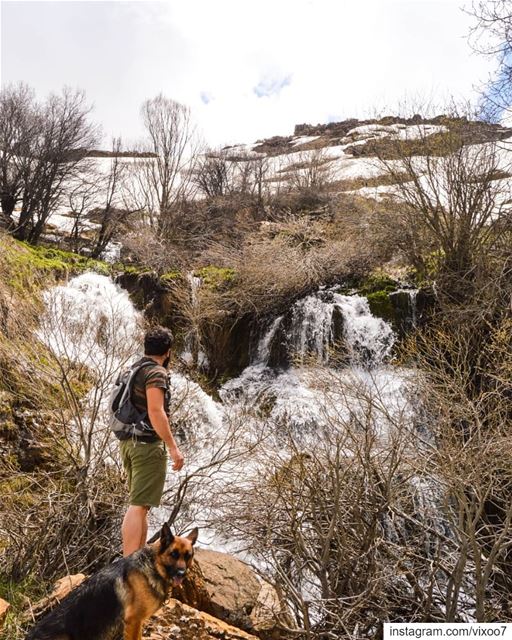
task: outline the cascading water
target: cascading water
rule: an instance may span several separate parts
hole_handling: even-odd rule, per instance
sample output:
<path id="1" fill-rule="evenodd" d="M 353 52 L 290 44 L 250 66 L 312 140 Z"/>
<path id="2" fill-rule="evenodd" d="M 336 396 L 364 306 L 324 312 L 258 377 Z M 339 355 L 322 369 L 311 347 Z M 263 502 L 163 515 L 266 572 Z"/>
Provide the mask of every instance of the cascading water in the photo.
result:
<path id="1" fill-rule="evenodd" d="M 366 298 L 359 296 L 345 296 L 330 290 L 320 290 L 317 294 L 311 295 L 295 303 L 288 315 L 276 318 L 260 341 L 253 363 L 237 378 L 227 382 L 219 392 L 225 404 L 241 403 L 264 406 L 267 417 L 278 422 L 287 421 L 299 428 L 313 429 L 343 412 L 355 413 L 362 394 L 371 395 L 386 410 L 383 415 L 400 414 L 408 409 L 408 372 L 383 364 L 393 348 L 394 336 L 391 327 L 384 321 L 371 315 Z M 273 351 L 284 353 L 280 366 L 269 366 Z M 335 369 L 329 366 L 331 361 L 337 362 L 341 350 L 346 366 Z"/>
<path id="2" fill-rule="evenodd" d="M 327 365 L 340 350 L 344 350 L 349 361 L 354 364 L 373 366 L 380 364 L 390 354 L 394 341 L 393 331 L 387 323 L 371 314 L 367 299 L 359 295 L 346 296 L 329 289 L 319 291 L 296 302 L 288 314 L 277 318 L 272 324 L 260 341 L 254 363 L 270 364 L 275 367 L 286 366 L 293 362 L 303 364 L 307 361 L 315 361 L 320 365 Z M 282 352 L 281 362 L 276 353 Z"/>
<path id="3" fill-rule="evenodd" d="M 87 272 L 70 280 L 66 285 L 61 285 L 46 291 L 43 297 L 47 310 L 42 319 L 39 336 L 52 350 L 58 356 L 90 366 L 94 371 L 106 374 L 110 377 L 126 360 L 135 347 L 140 329 L 140 316 L 133 306 L 127 293 L 112 283 L 109 278 L 91 272 Z"/>
<path id="4" fill-rule="evenodd" d="M 199 347 L 199 337 L 193 325 L 185 340 L 185 347 L 179 357 L 190 366 L 198 367 L 204 369 L 208 367 L 208 359 L 205 353 Z M 193 314 L 198 308 L 198 293 L 202 283 L 202 278 L 195 276 L 193 272 L 189 272 L 186 277 L 190 288 L 190 306 Z"/>

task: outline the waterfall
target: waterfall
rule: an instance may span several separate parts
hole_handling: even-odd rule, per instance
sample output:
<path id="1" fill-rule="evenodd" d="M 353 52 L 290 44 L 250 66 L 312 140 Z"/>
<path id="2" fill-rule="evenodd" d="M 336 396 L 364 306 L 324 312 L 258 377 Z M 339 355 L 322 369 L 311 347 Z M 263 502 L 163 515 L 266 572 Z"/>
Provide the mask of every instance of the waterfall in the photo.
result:
<path id="1" fill-rule="evenodd" d="M 366 298 L 357 295 L 351 296 L 346 296 L 334 293 L 334 307 L 340 309 L 344 320 L 344 333 L 352 360 L 360 363 L 365 362 L 375 365 L 380 364 L 389 356 L 394 343 L 394 336 L 391 326 L 383 320 L 372 315 Z"/>
<path id="2" fill-rule="evenodd" d="M 43 299 L 47 310 L 42 319 L 38 335 L 57 356 L 89 366 L 92 370 L 113 375 L 134 349 L 140 332 L 140 315 L 135 309 L 126 292 L 116 285 L 107 277 L 91 272 L 87 272 L 70 280 L 67 284 L 54 287 L 44 292 Z"/>
<path id="3" fill-rule="evenodd" d="M 263 338 L 259 342 L 256 353 L 256 361 L 262 363 L 266 364 L 270 356 L 270 349 L 272 342 L 281 323 L 283 319 L 283 316 L 278 316 L 272 323 L 269 330 L 265 334 Z"/>
<path id="4" fill-rule="evenodd" d="M 192 328 L 185 337 L 185 343 L 183 351 L 180 355 L 180 359 L 188 365 L 205 369 L 208 367 L 208 359 L 206 354 L 199 347 L 199 337 L 194 326 Z M 190 287 L 190 300 L 191 314 L 193 317 L 198 310 L 198 292 L 202 284 L 202 278 L 194 275 L 193 272 L 188 272 L 186 278 Z"/>
<path id="5" fill-rule="evenodd" d="M 417 425 L 420 419 L 415 404 L 415 390 L 418 385 L 418 373 L 388 364 L 395 334 L 387 323 L 372 316 L 365 297 L 341 295 L 333 289 L 323 289 L 296 302 L 287 313 L 272 320 L 259 343 L 252 363 L 237 377 L 226 382 L 219 390 L 220 402 L 215 400 L 198 385 L 177 371 L 171 371 L 172 425 L 186 459 L 185 468 L 177 474 L 168 467 L 167 489 L 171 498 L 159 510 L 152 510 L 151 534 L 168 515 L 173 506 L 174 488 L 186 478 L 189 493 L 180 514 L 181 524 L 195 523 L 201 527 L 201 542 L 214 542 L 217 549 L 234 550 L 208 523 L 225 521 L 225 497 L 235 495 L 251 477 L 268 478 L 268 461 L 289 459 L 298 450 L 310 451 L 324 434 L 348 433 L 354 438 L 369 436 L 372 456 L 391 451 L 396 445 L 397 427 L 404 429 L 406 439 L 400 441 L 412 460 L 421 459 L 423 443 L 434 446 L 426 425 Z M 46 309 L 38 335 L 65 362 L 81 362 L 92 371 L 104 390 L 122 365 L 139 357 L 142 320 L 126 293 L 105 276 L 87 272 L 45 292 Z M 450 533 L 443 515 L 441 490 L 432 476 L 416 477 L 408 468 L 408 481 L 414 489 L 413 498 L 418 510 L 416 518 L 425 520 L 429 530 L 442 530 L 447 537 Z M 116 446 L 107 451 L 105 437 L 116 443 L 105 427 L 104 415 L 100 412 L 90 426 L 98 441 L 97 454 L 100 461 L 115 460 Z M 407 538 L 407 532 L 398 530 L 394 519 L 383 517 L 382 527 L 388 540 Z M 277 367 L 272 364 L 273 355 L 278 347 L 289 355 Z M 195 305 L 200 281 L 191 276 L 191 301 Z M 294 449 L 286 448 L 289 433 L 295 438 Z M 412 304 L 415 300 L 415 292 L 407 291 Z M 428 535 L 424 554 L 430 553 Z M 343 455 L 353 456 L 349 445 Z M 341 352 L 345 358 L 340 362 L 335 356 Z"/>
<path id="6" fill-rule="evenodd" d="M 379 410 L 377 419 L 380 432 L 384 435 L 393 419 L 411 410 L 408 399 L 409 376 L 407 372 L 384 364 L 390 354 L 394 341 L 394 334 L 389 324 L 371 314 L 366 298 L 357 295 L 351 296 L 342 295 L 331 289 L 321 289 L 316 293 L 297 301 L 286 315 L 277 317 L 260 340 L 254 361 L 240 376 L 225 383 L 219 393 L 225 405 L 263 406 L 269 419 L 278 423 L 285 421 L 304 433 L 341 417 L 345 420 L 350 415 L 356 415 L 365 409 L 361 397 L 372 398 Z M 341 351 L 345 357 L 345 366 L 333 368 L 329 364 Z M 272 354 L 276 350 L 285 352 L 278 367 L 271 366 Z"/>
<path id="7" fill-rule="evenodd" d="M 105 276 L 89 272 L 71 279 L 67 284 L 54 287 L 44 293 L 43 298 L 46 308 L 37 335 L 61 361 L 69 364 L 78 363 L 88 368 L 95 379 L 94 389 L 82 402 L 82 410 L 90 415 L 91 423 L 87 428 L 101 437 L 100 447 L 104 446 L 105 436 L 108 432 L 108 392 L 119 372 L 131 362 L 141 357 L 142 329 L 142 315 L 136 310 L 127 293 Z M 194 438 L 201 436 L 204 442 L 211 440 L 213 433 L 222 427 L 222 412 L 217 403 L 196 384 L 177 372 L 171 372 L 172 405 L 174 420 L 185 437 L 192 439 L 190 425 L 194 426 Z"/>
<path id="8" fill-rule="evenodd" d="M 302 364 L 312 357 L 319 364 L 327 365 L 334 355 L 344 350 L 353 364 L 363 364 L 374 366 L 384 361 L 390 354 L 394 341 L 394 334 L 389 324 L 371 314 L 367 299 L 359 295 L 348 296 L 339 294 L 332 290 L 319 290 L 316 294 L 308 296 L 295 303 L 287 315 L 276 318 L 260 341 L 257 351 L 256 363 L 270 364 L 273 348 L 279 347 L 284 349 L 285 358 L 277 364 L 286 366 L 290 360 Z"/>

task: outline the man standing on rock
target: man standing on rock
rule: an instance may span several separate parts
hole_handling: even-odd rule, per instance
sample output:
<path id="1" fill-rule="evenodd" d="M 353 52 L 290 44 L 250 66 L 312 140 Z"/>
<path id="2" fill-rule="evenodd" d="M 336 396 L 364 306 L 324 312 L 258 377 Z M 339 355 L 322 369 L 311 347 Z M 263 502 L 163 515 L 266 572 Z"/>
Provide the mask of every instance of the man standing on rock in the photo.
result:
<path id="1" fill-rule="evenodd" d="M 120 443 L 121 458 L 128 477 L 130 500 L 130 505 L 125 515 L 122 526 L 123 555 L 127 556 L 146 544 L 148 527 L 147 515 L 150 508 L 159 506 L 163 491 L 166 474 L 167 449 L 173 462 L 172 470 L 179 471 L 183 466 L 184 460 L 171 431 L 169 417 L 169 402 L 170 398 L 167 368 L 170 360 L 170 352 L 173 340 L 172 332 L 162 327 L 155 327 L 146 332 L 144 339 L 144 357 L 132 366 L 141 368 L 134 376 L 131 398 L 133 405 L 141 412 L 147 412 L 149 427 L 147 435 L 139 436 L 128 435 Z"/>

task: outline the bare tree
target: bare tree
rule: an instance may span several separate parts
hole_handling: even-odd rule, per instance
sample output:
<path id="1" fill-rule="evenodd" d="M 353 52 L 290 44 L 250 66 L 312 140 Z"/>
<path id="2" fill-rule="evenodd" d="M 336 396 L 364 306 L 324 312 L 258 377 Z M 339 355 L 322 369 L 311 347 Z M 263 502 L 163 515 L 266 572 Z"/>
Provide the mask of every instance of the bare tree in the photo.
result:
<path id="1" fill-rule="evenodd" d="M 232 172 L 225 150 L 216 150 L 207 149 L 198 159 L 193 179 L 202 194 L 208 198 L 221 197 L 227 194 L 230 189 L 230 175 Z"/>
<path id="2" fill-rule="evenodd" d="M 512 103 L 512 66 L 510 62 L 510 56 L 512 49 L 512 2 L 508 0 L 475 0 L 472 5 L 471 15 L 478 21 L 471 31 L 469 40 L 474 49 L 482 54 L 496 59 L 497 68 L 496 74 L 484 91 L 483 103 L 484 113 L 491 119 L 500 119 L 503 110 L 508 111 Z"/>
<path id="3" fill-rule="evenodd" d="M 325 148 L 321 148 L 312 151 L 300 152 L 296 155 L 296 161 L 286 169 L 286 172 L 290 187 L 299 191 L 310 191 L 321 192 L 332 179 L 332 162 L 333 158 L 329 155 Z"/>
<path id="4" fill-rule="evenodd" d="M 21 84 L 15 86 L 10 85 L 0 92 L 0 156 L 1 188 L 0 198 L 3 215 L 9 227 L 13 225 L 12 215 L 15 207 L 21 199 L 23 191 L 25 179 L 29 168 L 32 144 L 37 132 L 38 125 L 37 108 L 33 92 L 27 85 Z"/>
<path id="5" fill-rule="evenodd" d="M 114 138 L 112 142 L 112 154 L 109 169 L 104 179 L 105 189 L 104 203 L 99 214 L 99 226 L 98 234 L 91 255 L 95 258 L 100 256 L 112 239 L 117 231 L 119 233 L 119 227 L 127 218 L 132 211 L 127 210 L 122 204 L 120 197 L 124 179 L 126 175 L 126 164 L 121 160 L 120 156 L 122 149 L 122 142 L 120 138 Z"/>
<path id="6" fill-rule="evenodd" d="M 51 95 L 35 115 L 38 123 L 37 135 L 31 138 L 29 148 L 29 162 L 25 163 L 20 217 L 14 233 L 16 237 L 37 243 L 49 218 L 66 194 L 66 189 L 70 180 L 80 172 L 87 162 L 87 153 L 97 141 L 97 128 L 88 122 L 90 110 L 85 101 L 85 93 L 64 88 L 62 95 Z"/>
<path id="7" fill-rule="evenodd" d="M 136 204 L 136 208 L 145 211 L 149 217 L 149 222 L 163 232 L 169 232 L 173 225 L 173 208 L 189 195 L 192 184 L 192 169 L 197 153 L 197 141 L 195 128 L 192 122 L 189 108 L 160 94 L 155 98 L 145 101 L 141 109 L 142 120 L 147 134 L 147 139 L 144 144 L 144 150 L 150 153 L 152 157 L 142 158 L 136 161 L 133 166 L 133 183 L 130 189 L 131 198 Z"/>
<path id="8" fill-rule="evenodd" d="M 103 176 L 99 173 L 95 167 L 91 165 L 82 171 L 79 176 L 77 181 L 69 187 L 68 192 L 69 212 L 74 221 L 70 236 L 71 245 L 74 252 L 79 252 L 83 242 L 82 238 L 84 232 L 88 225 L 87 216 L 97 203 L 99 186 L 102 181 Z"/>
<path id="9" fill-rule="evenodd" d="M 268 157 L 254 154 L 244 153 L 231 154 L 229 149 L 222 149 L 216 150 L 208 149 L 198 157 L 194 172 L 194 181 L 202 194 L 208 198 L 214 198 L 239 195 L 255 200 L 258 205 L 263 205 L 264 198 L 267 194 L 265 187 L 265 179 L 268 173 Z"/>

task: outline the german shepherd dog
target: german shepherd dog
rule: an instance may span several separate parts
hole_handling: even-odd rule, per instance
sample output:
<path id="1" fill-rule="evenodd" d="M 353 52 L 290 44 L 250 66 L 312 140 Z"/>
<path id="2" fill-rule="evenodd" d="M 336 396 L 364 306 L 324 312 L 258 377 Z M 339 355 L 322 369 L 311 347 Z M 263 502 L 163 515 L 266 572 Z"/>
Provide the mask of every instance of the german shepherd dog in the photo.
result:
<path id="1" fill-rule="evenodd" d="M 86 580 L 63 599 L 61 603 L 35 625 L 25 640 L 141 640 L 142 623 L 160 608 L 167 598 L 171 586 L 181 584 L 193 558 L 193 548 L 198 536 L 197 527 L 186 537 L 179 537 L 172 534 L 168 525 L 164 523 L 158 540 L 134 553 L 107 566 Z"/>

